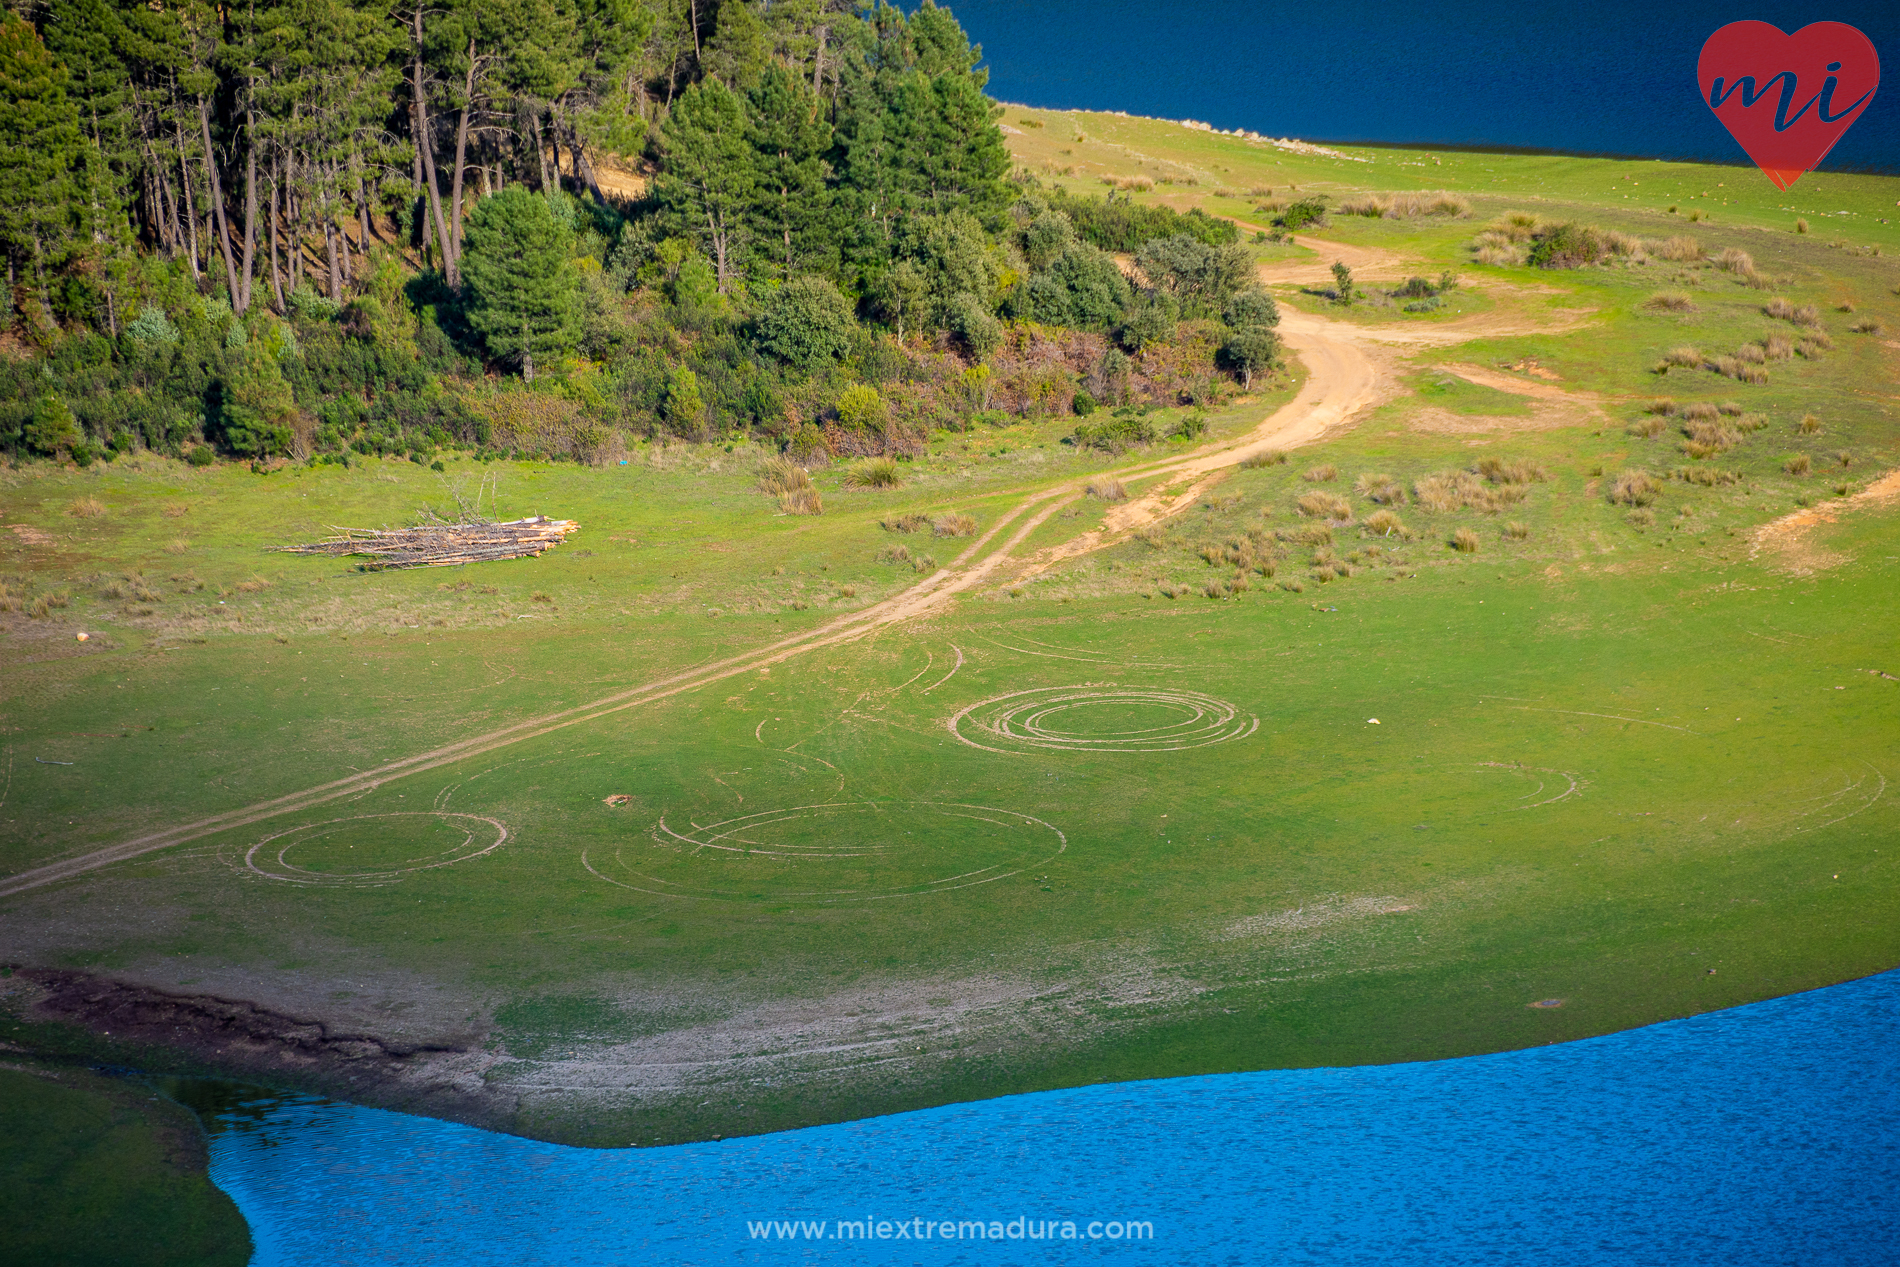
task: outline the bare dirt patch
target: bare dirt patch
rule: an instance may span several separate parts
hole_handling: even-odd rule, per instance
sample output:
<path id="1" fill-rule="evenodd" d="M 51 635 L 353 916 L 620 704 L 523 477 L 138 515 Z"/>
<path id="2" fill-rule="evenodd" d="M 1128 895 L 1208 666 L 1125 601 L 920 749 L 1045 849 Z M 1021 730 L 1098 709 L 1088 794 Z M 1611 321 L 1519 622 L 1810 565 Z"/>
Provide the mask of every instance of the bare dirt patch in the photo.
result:
<path id="1" fill-rule="evenodd" d="M 1750 558 L 1756 558 L 1766 552 L 1774 557 L 1779 568 L 1802 576 L 1851 562 L 1851 556 L 1822 546 L 1812 540 L 1812 531 L 1817 525 L 1837 522 L 1845 512 L 1868 508 L 1883 509 L 1900 499 L 1900 469 L 1886 474 L 1856 494 L 1824 505 L 1806 508 L 1781 517 L 1757 529 L 1751 539 Z"/>
<path id="2" fill-rule="evenodd" d="M 1572 401 L 1556 402 L 1539 400 L 1533 404 L 1530 415 L 1464 415 L 1433 407 L 1420 408 L 1406 419 L 1406 426 L 1412 431 L 1435 434 L 1471 435 L 1531 432 L 1600 425 L 1604 415 L 1586 403 Z"/>

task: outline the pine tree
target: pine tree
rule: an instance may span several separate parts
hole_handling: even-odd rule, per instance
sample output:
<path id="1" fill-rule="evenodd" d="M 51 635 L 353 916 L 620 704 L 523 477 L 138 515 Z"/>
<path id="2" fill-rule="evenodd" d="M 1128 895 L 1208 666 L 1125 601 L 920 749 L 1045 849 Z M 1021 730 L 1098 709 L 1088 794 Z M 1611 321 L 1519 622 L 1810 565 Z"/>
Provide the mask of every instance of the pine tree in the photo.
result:
<path id="1" fill-rule="evenodd" d="M 768 68 L 748 98 L 749 136 L 755 170 L 754 239 L 756 253 L 783 282 L 799 271 L 811 271 L 806 261 L 823 249 L 830 201 L 821 157 L 830 144 L 830 131 L 811 92 L 785 69 L 775 65 Z"/>
<path id="2" fill-rule="evenodd" d="M 51 322 L 51 274 L 66 254 L 78 218 L 73 213 L 77 174 L 82 162 L 82 143 L 77 110 L 67 95 L 68 76 L 31 26 L 9 12 L 0 21 L 0 241 L 6 249 L 10 289 L 23 265 L 31 277 L 46 323 Z"/>
<path id="3" fill-rule="evenodd" d="M 497 359 L 518 361 L 525 379 L 532 381 L 537 357 L 544 360 L 572 350 L 578 344 L 583 313 L 579 277 L 572 258 L 573 235 L 570 227 L 553 213 L 547 200 L 517 185 L 478 203 L 468 225 L 461 269 L 467 293 L 467 319 Z"/>
<path id="4" fill-rule="evenodd" d="M 738 279 L 741 254 L 757 190 L 752 148 L 746 140 L 746 114 L 740 99 L 714 79 L 693 86 L 679 97 L 661 130 L 661 167 L 653 188 L 654 196 L 681 231 L 702 242 L 714 263 L 721 293 L 729 292 Z"/>

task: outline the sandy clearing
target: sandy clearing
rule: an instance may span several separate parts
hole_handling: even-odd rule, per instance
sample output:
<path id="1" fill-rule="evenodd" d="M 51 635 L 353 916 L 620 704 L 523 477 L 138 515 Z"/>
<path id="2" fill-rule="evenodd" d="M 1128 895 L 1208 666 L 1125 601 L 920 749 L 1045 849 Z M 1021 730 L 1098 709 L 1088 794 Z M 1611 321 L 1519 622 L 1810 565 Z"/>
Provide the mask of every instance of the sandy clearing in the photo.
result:
<path id="1" fill-rule="evenodd" d="M 1595 393 L 1563 388 L 1546 381 L 1529 380 L 1501 371 L 1461 362 L 1445 362 L 1436 367 L 1475 384 L 1517 395 L 1552 401 L 1598 401 L 1604 398 Z"/>
<path id="2" fill-rule="evenodd" d="M 1600 412 L 1585 404 L 1537 401 L 1528 415 L 1463 415 L 1432 407 L 1419 409 L 1406 418 L 1407 429 L 1420 433 L 1454 435 L 1493 435 L 1523 433 L 1599 425 L 1605 418 Z"/>
<path id="3" fill-rule="evenodd" d="M 1754 559 L 1765 551 L 1778 556 L 1783 569 L 1802 576 L 1851 561 L 1851 556 L 1819 546 L 1810 539 L 1811 530 L 1818 525 L 1837 522 L 1844 513 L 1863 508 L 1882 508 L 1900 499 L 1900 469 L 1887 473 L 1858 493 L 1820 506 L 1806 508 L 1781 517 L 1756 529 L 1751 538 L 1750 558 Z"/>

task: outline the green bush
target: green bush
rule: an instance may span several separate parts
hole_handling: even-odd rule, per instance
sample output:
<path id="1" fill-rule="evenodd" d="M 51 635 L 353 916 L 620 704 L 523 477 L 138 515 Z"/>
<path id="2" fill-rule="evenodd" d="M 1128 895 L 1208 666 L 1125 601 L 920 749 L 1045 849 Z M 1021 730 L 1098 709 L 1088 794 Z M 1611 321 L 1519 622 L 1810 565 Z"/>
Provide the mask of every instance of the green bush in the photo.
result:
<path id="1" fill-rule="evenodd" d="M 1152 344 L 1167 342 L 1174 336 L 1179 310 L 1172 296 L 1162 293 L 1144 296 L 1130 307 L 1122 323 L 1116 331 L 1116 338 L 1121 347 L 1132 353 Z"/>
<path id="2" fill-rule="evenodd" d="M 850 301 L 827 279 L 811 276 L 796 277 L 769 294 L 755 325 L 755 341 L 760 349 L 807 372 L 847 354 L 857 325 Z"/>
<path id="3" fill-rule="evenodd" d="M 1256 283 L 1238 290 L 1228 298 L 1222 310 L 1222 319 L 1227 325 L 1236 329 L 1251 327 L 1271 328 L 1279 325 L 1280 313 L 1273 296 Z"/>
<path id="4" fill-rule="evenodd" d="M 211 465 L 215 460 L 215 454 L 211 447 L 204 445 L 193 446 L 186 457 L 190 466 L 202 468 Z"/>
<path id="5" fill-rule="evenodd" d="M 1276 222 L 1283 228 L 1290 231 L 1327 223 L 1326 199 L 1320 195 L 1313 195 L 1294 202 L 1286 208 Z"/>
<path id="6" fill-rule="evenodd" d="M 986 306 L 974 295 L 965 292 L 956 295 L 946 304 L 943 324 L 958 340 L 975 360 L 986 360 L 1001 344 L 1003 337 L 1002 327 Z"/>
<path id="7" fill-rule="evenodd" d="M 1067 215 L 1082 239 L 1106 251 L 1133 252 L 1150 240 L 1185 234 L 1211 246 L 1238 242 L 1240 232 L 1232 220 L 1210 217 L 1197 207 L 1184 215 L 1167 207 L 1138 204 L 1126 198 L 1097 199 L 1070 194 L 1058 188 L 1049 197 L 1049 206 Z"/>
<path id="8" fill-rule="evenodd" d="M 1155 428 L 1146 419 L 1138 415 L 1119 413 L 1106 418 L 1077 425 L 1071 439 L 1077 447 L 1094 448 L 1114 455 L 1136 446 L 1152 443 L 1156 437 Z"/>
<path id="9" fill-rule="evenodd" d="M 1532 266 L 1543 268 L 1573 268 L 1594 264 L 1608 253 L 1608 247 L 1594 228 L 1568 222 L 1541 231 L 1537 234 L 1527 262 Z"/>
<path id="10" fill-rule="evenodd" d="M 882 430 L 887 418 L 887 406 L 876 390 L 865 384 L 855 384 L 846 388 L 838 400 L 836 407 L 840 422 L 846 428 L 853 431 Z"/>
<path id="11" fill-rule="evenodd" d="M 1086 389 L 1079 389 L 1075 392 L 1072 402 L 1072 410 L 1077 416 L 1086 417 L 1094 413 L 1099 406 L 1094 397 Z"/>
<path id="12" fill-rule="evenodd" d="M 1231 331 L 1216 355 L 1220 366 L 1239 375 L 1245 387 L 1250 390 L 1253 376 L 1258 373 L 1269 371 L 1278 363 L 1281 345 L 1279 337 L 1271 330 L 1256 326 L 1252 326 Z"/>

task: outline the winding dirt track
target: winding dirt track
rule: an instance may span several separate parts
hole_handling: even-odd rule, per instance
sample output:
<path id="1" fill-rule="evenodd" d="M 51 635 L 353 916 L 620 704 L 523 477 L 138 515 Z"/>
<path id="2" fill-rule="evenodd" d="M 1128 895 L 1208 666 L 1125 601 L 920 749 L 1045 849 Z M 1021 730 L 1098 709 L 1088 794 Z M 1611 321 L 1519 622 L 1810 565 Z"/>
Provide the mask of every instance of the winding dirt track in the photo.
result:
<path id="1" fill-rule="evenodd" d="M 1377 344 L 1440 345 L 1503 333 L 1552 332 L 1553 326 L 1502 328 L 1493 315 L 1416 330 L 1380 330 L 1353 326 L 1286 309 L 1280 329 L 1285 341 L 1307 366 L 1309 378 L 1296 397 L 1243 435 L 1174 458 L 1136 465 L 1114 473 L 1125 480 L 1165 476 L 1151 492 L 1109 510 L 1102 527 L 1022 559 L 1015 551 L 1052 516 L 1084 495 L 1082 478 L 1028 494 L 939 572 L 889 599 L 762 648 L 651 681 L 569 708 L 470 737 L 334 781 L 134 838 L 0 879 L 1 898 L 207 836 L 367 792 L 383 784 L 774 664 L 812 650 L 858 639 L 887 626 L 931 616 L 956 595 L 1011 574 L 1018 579 L 1124 539 L 1133 532 L 1192 507 L 1211 483 L 1252 453 L 1307 444 L 1345 426 L 1399 392 L 1392 356 Z M 1309 242 L 1317 249 L 1344 255 L 1333 243 Z M 1295 280 L 1279 276 L 1276 265 L 1261 271 L 1273 281 Z M 1390 268 L 1398 257 L 1377 263 Z"/>

